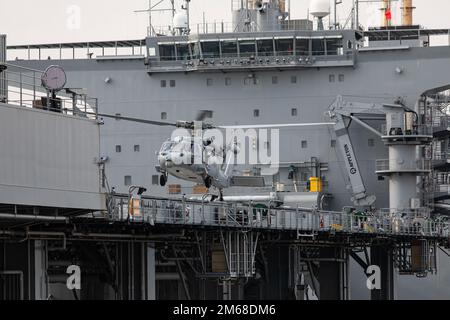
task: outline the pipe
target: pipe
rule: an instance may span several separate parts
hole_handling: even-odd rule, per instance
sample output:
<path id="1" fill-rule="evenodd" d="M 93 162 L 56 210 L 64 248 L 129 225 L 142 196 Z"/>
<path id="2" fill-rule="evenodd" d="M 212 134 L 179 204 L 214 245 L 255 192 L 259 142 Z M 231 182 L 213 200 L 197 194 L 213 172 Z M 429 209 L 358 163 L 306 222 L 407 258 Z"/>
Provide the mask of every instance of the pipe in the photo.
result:
<path id="1" fill-rule="evenodd" d="M 67 223 L 69 219 L 66 217 L 60 217 L 42 216 L 28 215 L 10 214 L 0 213 L 0 219 L 17 220 L 31 220 L 45 222 L 65 222 Z"/>
<path id="2" fill-rule="evenodd" d="M 262 202 L 267 201 L 271 201 L 278 200 L 277 196 L 274 194 L 270 195 L 250 196 L 224 196 L 224 201 L 227 202 L 243 202 L 260 201 Z"/>
<path id="3" fill-rule="evenodd" d="M 413 24 L 413 11 L 415 8 L 413 5 L 413 1 L 411 0 L 403 0 L 402 7 L 402 25 L 405 26 L 412 26 Z"/>

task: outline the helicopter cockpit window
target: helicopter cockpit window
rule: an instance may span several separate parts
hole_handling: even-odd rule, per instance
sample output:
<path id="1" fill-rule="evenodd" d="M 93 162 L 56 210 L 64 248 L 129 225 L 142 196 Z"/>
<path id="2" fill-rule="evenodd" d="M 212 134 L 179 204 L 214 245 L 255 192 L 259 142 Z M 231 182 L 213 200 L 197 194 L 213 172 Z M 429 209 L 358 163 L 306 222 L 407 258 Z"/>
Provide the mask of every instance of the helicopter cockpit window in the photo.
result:
<path id="1" fill-rule="evenodd" d="M 161 152 L 167 152 L 171 150 L 175 144 L 174 142 L 166 142 L 162 145 Z"/>

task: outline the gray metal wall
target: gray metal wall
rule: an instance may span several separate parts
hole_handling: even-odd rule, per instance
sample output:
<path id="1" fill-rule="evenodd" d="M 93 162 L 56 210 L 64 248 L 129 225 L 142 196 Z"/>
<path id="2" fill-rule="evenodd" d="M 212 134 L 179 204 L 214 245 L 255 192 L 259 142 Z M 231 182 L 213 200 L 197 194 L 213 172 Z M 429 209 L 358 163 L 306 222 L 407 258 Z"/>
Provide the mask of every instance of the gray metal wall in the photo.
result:
<path id="1" fill-rule="evenodd" d="M 0 74 L 0 102 L 2 101 L 6 101 L 7 97 L 7 92 L 6 88 L 7 86 L 5 77 L 6 76 L 1 73 Z M 5 62 L 6 60 L 6 35 L 1 35 L 0 33 L 0 64 Z"/>
<path id="2" fill-rule="evenodd" d="M 61 114 L 7 105 L 0 102 L 0 203 L 37 206 L 98 210 L 104 208 L 105 202 L 101 194 L 99 170 L 96 160 L 99 156 L 99 127 L 95 121 L 67 116 Z"/>

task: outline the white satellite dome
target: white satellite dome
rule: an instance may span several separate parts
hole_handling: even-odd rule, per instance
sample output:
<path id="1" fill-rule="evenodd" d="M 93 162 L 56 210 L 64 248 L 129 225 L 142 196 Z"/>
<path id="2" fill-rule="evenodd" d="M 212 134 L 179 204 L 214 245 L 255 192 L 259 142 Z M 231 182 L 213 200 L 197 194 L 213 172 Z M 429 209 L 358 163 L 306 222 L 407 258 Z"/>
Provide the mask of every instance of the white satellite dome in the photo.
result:
<path id="1" fill-rule="evenodd" d="M 329 15 L 330 13 L 330 9 L 329 0 L 312 0 L 310 4 L 310 14 L 318 18 L 323 18 Z"/>
<path id="2" fill-rule="evenodd" d="M 182 12 L 175 14 L 174 18 L 173 19 L 173 27 L 176 29 L 184 29 L 188 28 L 188 18 L 186 13 Z"/>

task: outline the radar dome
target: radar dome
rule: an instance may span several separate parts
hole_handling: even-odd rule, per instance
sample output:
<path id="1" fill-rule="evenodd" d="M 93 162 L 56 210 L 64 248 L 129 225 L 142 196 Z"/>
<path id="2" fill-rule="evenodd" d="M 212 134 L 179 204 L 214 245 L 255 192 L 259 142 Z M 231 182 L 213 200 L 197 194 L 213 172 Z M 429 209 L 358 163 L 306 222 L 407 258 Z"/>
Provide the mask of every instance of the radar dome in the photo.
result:
<path id="1" fill-rule="evenodd" d="M 176 13 L 173 19 L 173 27 L 176 29 L 184 29 L 188 28 L 188 19 L 186 13 Z"/>
<path id="2" fill-rule="evenodd" d="M 322 18 L 328 16 L 330 13 L 330 9 L 329 0 L 312 0 L 310 4 L 310 14 L 318 18 Z"/>

